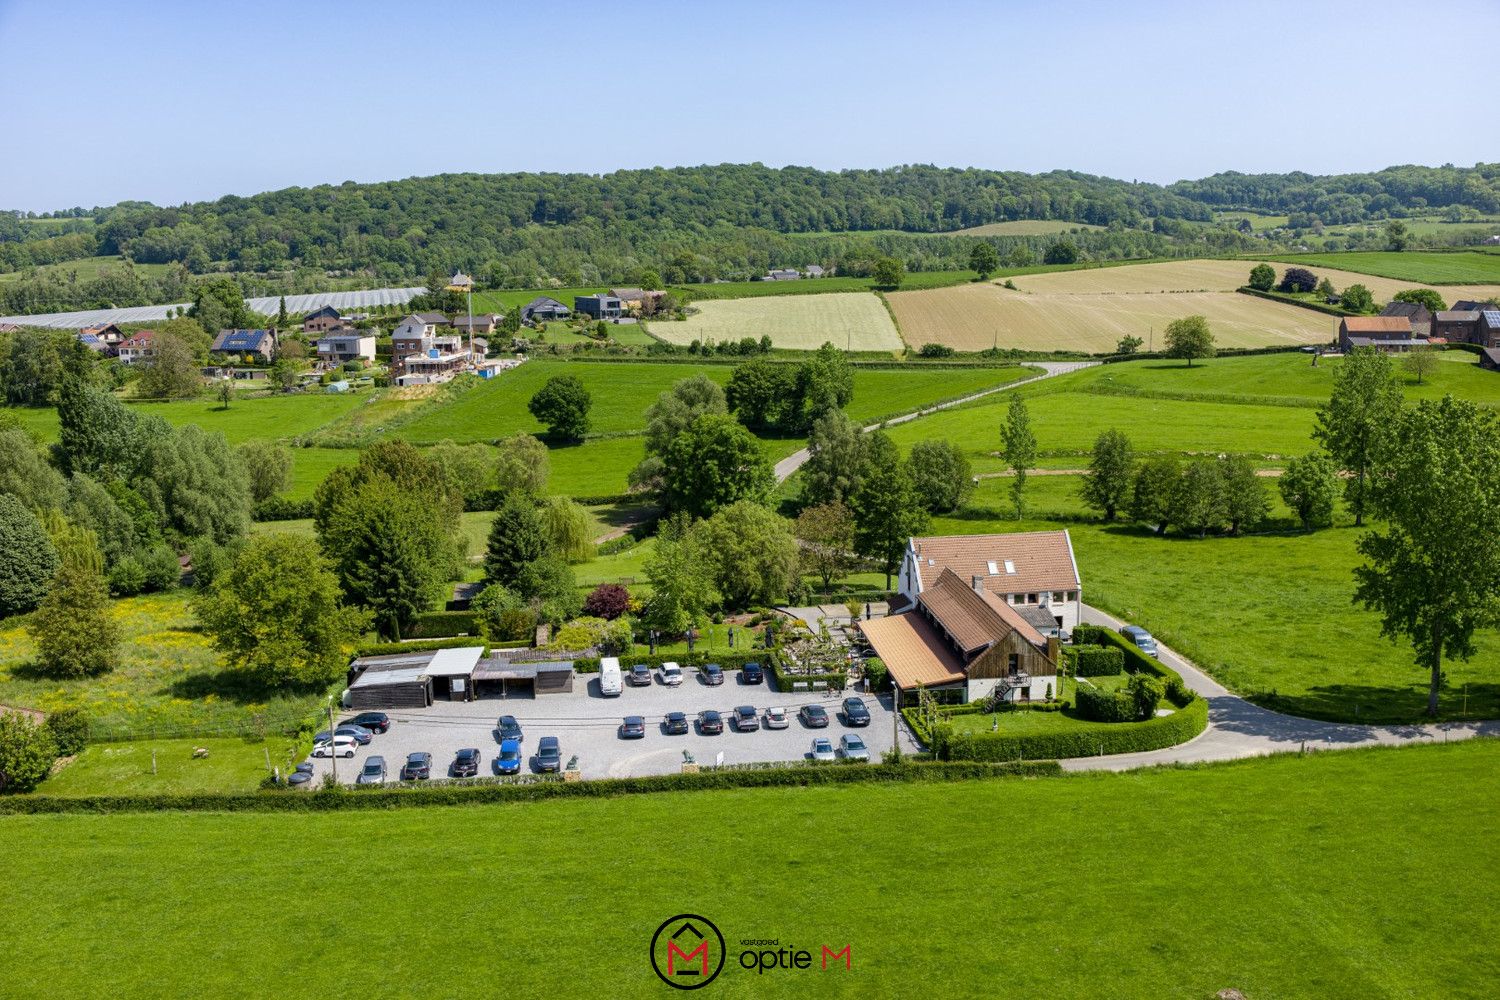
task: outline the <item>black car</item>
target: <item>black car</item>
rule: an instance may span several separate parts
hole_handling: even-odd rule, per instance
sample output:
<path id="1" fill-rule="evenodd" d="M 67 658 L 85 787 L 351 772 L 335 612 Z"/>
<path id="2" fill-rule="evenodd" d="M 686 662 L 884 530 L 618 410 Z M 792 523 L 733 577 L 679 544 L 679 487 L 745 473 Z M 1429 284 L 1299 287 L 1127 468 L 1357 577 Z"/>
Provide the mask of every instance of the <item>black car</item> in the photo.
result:
<path id="1" fill-rule="evenodd" d="M 540 739 L 535 759 L 538 770 L 545 772 L 558 772 L 561 768 L 561 757 L 559 741 L 557 737 L 548 736 Z"/>
<path id="2" fill-rule="evenodd" d="M 644 717 L 640 716 L 625 716 L 619 729 L 619 736 L 623 739 L 636 739 L 645 737 Z"/>
<path id="3" fill-rule="evenodd" d="M 678 711 L 672 711 L 665 715 L 663 723 L 663 732 L 668 735 L 683 735 L 690 733 L 690 725 L 685 713 Z"/>
<path id="4" fill-rule="evenodd" d="M 389 730 L 391 723 L 389 716 L 382 712 L 366 712 L 344 721 L 339 726 L 352 725 L 361 726 L 375 733 L 384 733 Z"/>
<path id="5" fill-rule="evenodd" d="M 455 778 L 472 777 L 478 776 L 481 757 L 478 748 L 466 748 L 458 750 L 450 771 Z"/>
<path id="6" fill-rule="evenodd" d="M 705 735 L 716 735 L 723 733 L 724 725 L 721 714 L 714 710 L 706 710 L 699 713 L 698 722 L 699 733 Z"/>
<path id="7" fill-rule="evenodd" d="M 811 704 L 803 706 L 799 712 L 799 717 L 804 725 L 809 728 L 826 728 L 829 724 L 829 718 L 827 712 L 821 705 Z"/>
<path id="8" fill-rule="evenodd" d="M 733 715 L 735 730 L 741 732 L 756 731 L 760 729 L 759 713 L 753 706 L 746 705 L 735 708 Z"/>
<path id="9" fill-rule="evenodd" d="M 702 669 L 702 675 L 704 680 L 708 685 L 715 686 L 720 685 L 724 683 L 724 674 L 720 665 L 716 663 L 710 663 L 704 665 Z"/>
<path id="10" fill-rule="evenodd" d="M 507 739 L 514 739 L 520 742 L 523 738 L 522 729 L 515 717 L 507 715 L 499 718 L 497 725 L 498 738 L 502 742 Z"/>
<path id="11" fill-rule="evenodd" d="M 744 664 L 741 670 L 741 679 L 743 684 L 761 684 L 764 680 L 764 672 L 762 667 L 759 663 L 753 662 L 749 662 Z"/>
<path id="12" fill-rule="evenodd" d="M 644 664 L 635 664 L 630 667 L 626 680 L 632 686 L 650 686 L 654 683 L 650 668 Z"/>
<path id="13" fill-rule="evenodd" d="M 431 754 L 426 752 L 416 752 L 409 755 L 401 770 L 400 776 L 402 780 L 425 780 L 430 778 L 432 761 Z"/>
<path id="14" fill-rule="evenodd" d="M 850 697 L 843 700 L 843 712 L 845 724 L 850 727 L 861 727 L 868 726 L 871 721 L 871 715 L 863 700 L 858 697 Z"/>

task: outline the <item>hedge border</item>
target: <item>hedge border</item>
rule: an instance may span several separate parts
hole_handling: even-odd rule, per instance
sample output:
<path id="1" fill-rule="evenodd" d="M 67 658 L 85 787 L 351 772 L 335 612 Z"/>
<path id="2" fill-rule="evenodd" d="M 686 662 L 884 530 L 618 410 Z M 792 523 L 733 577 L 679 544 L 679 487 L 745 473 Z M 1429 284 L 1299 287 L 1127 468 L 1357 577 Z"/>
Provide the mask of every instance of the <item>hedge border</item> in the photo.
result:
<path id="1" fill-rule="evenodd" d="M 1061 776 L 1062 768 L 1053 761 L 962 762 L 908 761 L 854 766 L 806 765 L 747 770 L 713 770 L 642 777 L 569 781 L 505 781 L 427 786 L 386 786 L 358 791 L 348 788 L 332 791 L 266 790 L 248 793 L 147 796 L 56 797 L 41 795 L 0 797 L 0 814 L 121 813 L 170 811 L 251 812 L 324 812 L 391 809 L 431 806 L 460 806 L 570 798 L 608 798 L 650 793 L 772 787 L 799 787 L 896 782 L 948 782 L 1008 778 Z"/>
<path id="2" fill-rule="evenodd" d="M 932 741 L 935 754 L 943 761 L 973 762 L 1017 760 L 1053 760 L 1141 752 L 1169 748 L 1189 741 L 1204 731 L 1208 720 L 1208 706 L 1206 700 L 1196 698 L 1169 715 L 1139 722 L 1105 723 L 1083 721 L 1063 732 L 1022 735 L 962 732 L 956 734 L 942 725 Z"/>

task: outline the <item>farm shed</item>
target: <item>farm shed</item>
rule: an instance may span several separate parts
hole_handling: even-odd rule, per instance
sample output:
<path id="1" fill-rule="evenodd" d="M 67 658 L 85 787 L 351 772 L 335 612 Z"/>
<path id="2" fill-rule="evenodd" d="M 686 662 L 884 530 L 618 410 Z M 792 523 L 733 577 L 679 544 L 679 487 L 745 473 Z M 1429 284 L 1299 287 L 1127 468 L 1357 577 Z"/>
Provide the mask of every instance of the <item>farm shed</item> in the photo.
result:
<path id="1" fill-rule="evenodd" d="M 513 662 L 493 657 L 480 662 L 473 674 L 475 686 L 480 697 L 511 697 L 527 694 L 534 696 L 572 692 L 575 667 L 571 661 Z"/>
<path id="2" fill-rule="evenodd" d="M 441 649 L 434 653 L 426 668 L 426 674 L 430 681 L 434 697 L 446 697 L 450 700 L 472 700 L 474 693 L 474 673 L 484 651 L 482 646 Z"/>
<path id="3" fill-rule="evenodd" d="M 431 685 L 423 666 L 364 671 L 349 687 L 348 708 L 359 709 L 428 708 L 432 701 Z"/>

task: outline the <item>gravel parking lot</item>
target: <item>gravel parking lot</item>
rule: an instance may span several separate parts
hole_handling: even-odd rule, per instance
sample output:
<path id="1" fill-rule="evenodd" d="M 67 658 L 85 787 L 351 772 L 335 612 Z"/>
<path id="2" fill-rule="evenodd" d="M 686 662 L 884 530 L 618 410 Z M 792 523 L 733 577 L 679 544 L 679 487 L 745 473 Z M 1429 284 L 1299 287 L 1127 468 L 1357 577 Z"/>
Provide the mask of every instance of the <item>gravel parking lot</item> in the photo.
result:
<path id="1" fill-rule="evenodd" d="M 727 672 L 723 685 L 709 686 L 692 670 L 684 669 L 685 681 L 674 689 L 655 679 L 650 688 L 625 686 L 622 696 L 607 699 L 600 694 L 598 675 L 577 675 L 574 692 L 534 697 L 487 698 L 472 702 L 438 702 L 424 710 L 389 710 L 392 724 L 387 734 L 378 734 L 351 759 L 338 758 L 336 770 L 341 781 L 352 782 L 369 755 L 378 754 L 386 759 L 389 780 L 394 781 L 408 753 L 426 751 L 433 755 L 433 778 L 446 777 L 457 749 L 474 746 L 482 753 L 481 775 L 492 775 L 499 747 L 496 725 L 499 715 L 515 715 L 523 730 L 524 773 L 536 773 L 531 757 L 541 736 L 558 736 L 564 763 L 576 753 L 584 778 L 627 777 L 680 771 L 686 749 L 702 764 L 714 764 L 721 752 L 724 764 L 805 760 L 815 736 L 827 736 L 837 747 L 840 734 L 859 733 L 874 759 L 893 745 L 893 717 L 890 696 L 861 695 L 872 716 L 869 727 L 846 728 L 839 708 L 845 693 L 811 692 L 780 693 L 768 684 L 743 685 L 737 672 Z M 788 709 L 789 728 L 738 733 L 728 723 L 734 707 L 747 704 L 758 708 L 763 724 L 765 708 L 778 705 Z M 796 718 L 797 710 L 809 703 L 822 704 L 831 718 L 827 729 L 809 729 Z M 714 708 L 726 717 L 722 735 L 700 735 L 695 722 L 698 711 Z M 666 712 L 683 711 L 693 723 L 689 735 L 665 735 L 661 725 Z M 625 715 L 642 715 L 647 723 L 645 739 L 620 739 L 618 729 Z M 329 760 L 315 760 L 317 780 L 332 769 Z M 901 735 L 903 752 L 916 749 L 903 724 Z M 350 718 L 356 713 L 346 710 L 339 718 Z"/>

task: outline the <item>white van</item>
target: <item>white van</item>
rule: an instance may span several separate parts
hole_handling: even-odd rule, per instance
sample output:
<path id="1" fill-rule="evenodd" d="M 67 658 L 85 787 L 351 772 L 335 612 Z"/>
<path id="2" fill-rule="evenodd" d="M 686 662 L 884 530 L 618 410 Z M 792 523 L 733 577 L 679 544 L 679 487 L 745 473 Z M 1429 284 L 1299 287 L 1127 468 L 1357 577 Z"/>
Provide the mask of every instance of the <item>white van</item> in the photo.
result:
<path id="1" fill-rule="evenodd" d="M 621 667 L 617 657 L 605 657 L 601 659 L 600 678 L 600 684 L 601 694 L 606 697 L 616 697 L 621 695 L 623 688 Z"/>

